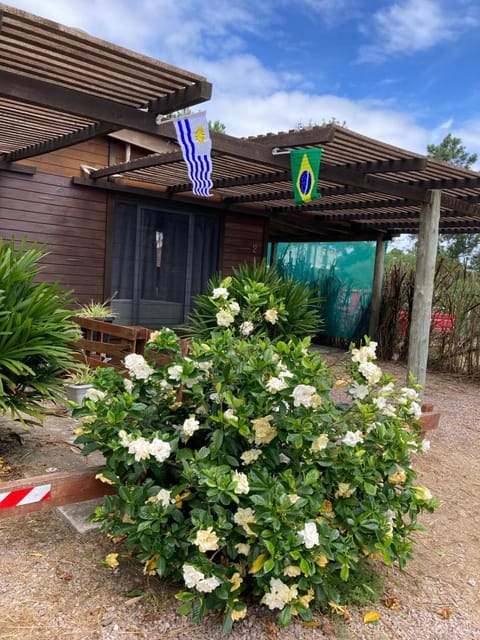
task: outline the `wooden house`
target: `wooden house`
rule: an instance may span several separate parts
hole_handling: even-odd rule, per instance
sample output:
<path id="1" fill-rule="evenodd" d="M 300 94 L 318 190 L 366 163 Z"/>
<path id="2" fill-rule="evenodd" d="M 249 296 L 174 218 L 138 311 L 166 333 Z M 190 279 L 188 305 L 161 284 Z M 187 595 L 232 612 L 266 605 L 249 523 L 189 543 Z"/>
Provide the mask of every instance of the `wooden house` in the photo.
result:
<path id="1" fill-rule="evenodd" d="M 42 242 L 48 250 L 43 276 L 72 289 L 79 303 L 114 295 L 121 322 L 152 327 L 178 324 L 184 321 L 194 295 L 202 290 L 209 276 L 218 269 L 227 274 L 234 265 L 264 257 L 268 242 L 371 240 L 378 242 L 370 334 L 374 337 L 378 318 L 385 241 L 398 233 L 419 233 L 417 283 L 412 320 L 410 370 L 423 382 L 438 232 L 461 233 L 480 232 L 480 177 L 472 171 L 453 167 L 366 137 L 336 125 L 259 136 L 246 139 L 212 133 L 213 186 L 211 198 L 194 196 L 172 123 L 161 118 L 173 112 L 209 100 L 212 85 L 204 78 L 0 3 L 0 236 Z M 301 205 L 294 204 L 289 159 L 289 149 L 319 146 L 324 149 L 319 178 L 322 199 Z"/>

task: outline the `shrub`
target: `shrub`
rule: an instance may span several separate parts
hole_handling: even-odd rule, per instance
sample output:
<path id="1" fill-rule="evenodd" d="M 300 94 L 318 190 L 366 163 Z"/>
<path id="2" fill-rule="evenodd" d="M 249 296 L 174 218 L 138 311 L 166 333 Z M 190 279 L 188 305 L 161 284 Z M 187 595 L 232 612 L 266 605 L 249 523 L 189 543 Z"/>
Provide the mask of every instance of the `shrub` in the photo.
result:
<path id="1" fill-rule="evenodd" d="M 78 339 L 78 327 L 68 319 L 72 312 L 65 309 L 70 299 L 56 284 L 34 281 L 40 270 L 39 261 L 45 255 L 42 250 L 34 246 L 27 249 L 23 241 L 16 252 L 14 241 L 4 242 L 0 239 L 0 415 L 8 412 L 25 423 L 34 423 L 42 417 L 41 400 L 59 398 L 62 388 L 61 376 L 74 367 L 72 350 L 67 344 Z"/>
<path id="2" fill-rule="evenodd" d="M 222 278 L 219 274 L 211 278 L 207 286 L 207 293 L 195 297 L 195 310 L 190 315 L 185 332 L 191 336 L 206 338 L 215 329 L 228 327 L 234 334 L 242 336 L 258 335 L 268 337 L 273 340 L 304 336 L 318 332 L 322 324 L 316 307 L 319 301 L 314 292 L 308 284 L 297 282 L 293 278 L 279 274 L 275 267 L 268 267 L 264 261 L 258 265 L 241 265 L 233 270 L 232 276 Z"/>
<path id="3" fill-rule="evenodd" d="M 130 376 L 126 379 L 110 368 L 96 371 L 97 394 L 74 413 L 83 423 L 77 442 L 84 445 L 83 452 L 101 451 L 106 456 L 106 468 L 98 477 L 117 489 L 93 515 L 111 537 L 124 540 L 127 549 L 143 563 L 145 573 L 169 578 L 186 586 L 176 595 L 181 602 L 180 611 L 198 622 L 211 610 L 223 614 L 225 632 L 246 615 L 252 599 L 279 613 L 279 623 L 286 626 L 294 614 L 310 621 L 313 606 L 328 607 L 340 603 L 340 585 L 354 579 L 366 558 L 379 556 L 386 564 L 396 560 L 403 567 L 410 556 L 419 511 L 433 509 L 436 503 L 427 488 L 416 486 L 410 456 L 419 449 L 417 420 L 420 410 L 416 388 L 396 389 L 393 380 L 375 364 L 375 342 L 353 351 L 347 387 L 352 403 L 336 404 L 331 395 L 336 382 L 318 354 L 308 352 L 309 339 L 272 342 L 268 337 L 242 337 L 227 327 L 203 340 L 192 339 L 189 355 L 181 355 L 177 336 L 167 328 L 153 334 L 148 350 L 172 353 L 172 362 L 155 368 L 140 355 L 132 354 L 124 361 Z"/>

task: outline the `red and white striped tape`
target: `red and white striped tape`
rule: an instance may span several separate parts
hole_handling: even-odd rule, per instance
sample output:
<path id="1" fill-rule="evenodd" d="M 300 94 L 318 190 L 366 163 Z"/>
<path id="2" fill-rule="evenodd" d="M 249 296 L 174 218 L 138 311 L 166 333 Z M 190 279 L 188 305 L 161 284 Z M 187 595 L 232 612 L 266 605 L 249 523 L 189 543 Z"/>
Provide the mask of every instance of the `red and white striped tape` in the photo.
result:
<path id="1" fill-rule="evenodd" d="M 8 492 L 0 493 L 0 509 L 15 507 L 47 500 L 51 498 L 51 484 L 47 484 L 38 486 L 15 490 Z"/>

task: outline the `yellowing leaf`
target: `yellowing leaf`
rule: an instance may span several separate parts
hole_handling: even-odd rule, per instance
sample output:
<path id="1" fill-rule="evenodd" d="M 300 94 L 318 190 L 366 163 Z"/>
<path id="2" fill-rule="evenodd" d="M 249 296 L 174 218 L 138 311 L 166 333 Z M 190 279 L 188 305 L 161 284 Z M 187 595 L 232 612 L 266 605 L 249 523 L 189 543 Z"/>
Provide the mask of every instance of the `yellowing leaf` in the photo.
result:
<path id="1" fill-rule="evenodd" d="M 400 603 L 396 595 L 389 595 L 384 597 L 384 605 L 388 608 L 393 610 L 396 609 L 400 608 Z"/>
<path id="2" fill-rule="evenodd" d="M 329 605 L 333 612 L 338 615 L 343 616 L 343 618 L 347 621 L 351 619 L 351 616 L 349 611 L 347 607 L 345 606 L 339 605 L 333 601 L 329 601 Z"/>
<path id="3" fill-rule="evenodd" d="M 265 561 L 266 555 L 267 554 L 260 554 L 254 561 L 251 566 L 249 573 L 254 574 L 258 572 L 262 568 Z"/>
<path id="4" fill-rule="evenodd" d="M 363 618 L 363 623 L 365 624 L 377 622 L 380 618 L 381 617 L 379 613 L 375 611 L 371 610 L 367 612 L 366 612 Z"/>
<path id="5" fill-rule="evenodd" d="M 119 566 L 118 557 L 119 553 L 111 553 L 106 556 L 106 557 L 104 561 L 106 565 L 107 565 L 113 569 L 118 567 Z"/>

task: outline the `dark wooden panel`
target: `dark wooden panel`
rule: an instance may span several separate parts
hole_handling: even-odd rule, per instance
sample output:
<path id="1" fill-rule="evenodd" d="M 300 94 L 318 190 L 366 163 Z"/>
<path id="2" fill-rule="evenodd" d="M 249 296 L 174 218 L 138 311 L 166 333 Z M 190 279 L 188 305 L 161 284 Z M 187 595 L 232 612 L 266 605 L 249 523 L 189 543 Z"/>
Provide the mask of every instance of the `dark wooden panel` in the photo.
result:
<path id="1" fill-rule="evenodd" d="M 16 235 L 37 233 L 50 235 L 54 238 L 72 235 L 79 241 L 82 242 L 81 238 L 90 240 L 93 233 L 96 243 L 100 242 L 104 244 L 104 230 L 92 229 L 88 229 L 90 220 L 83 223 L 75 228 L 67 227 L 63 225 L 59 225 L 51 222 L 46 222 L 34 221 L 24 220 L 23 216 L 18 220 L 5 219 L 0 216 L 0 224 L 5 233 L 12 232 Z M 52 238 L 49 242 L 53 242 Z"/>
<path id="2" fill-rule="evenodd" d="M 72 185 L 70 177 L 38 173 L 25 179 L 24 175 L 0 172 L 0 236 L 6 239 L 13 237 L 19 241 L 25 236 L 29 242 L 37 242 L 45 246 L 49 253 L 42 261 L 43 268 L 38 277 L 47 281 L 58 281 L 62 287 L 72 292 L 75 299 L 82 305 L 92 299 L 104 300 L 104 277 L 106 230 L 106 213 L 107 197 L 104 191 L 85 189 Z"/>
<path id="3" fill-rule="evenodd" d="M 101 218 L 97 215 L 93 217 L 80 215 L 77 210 L 73 209 L 74 214 L 70 215 L 66 210 L 60 211 L 55 211 L 54 207 L 46 211 L 34 211 L 3 209 L 0 198 L 0 209 L 1 207 L 0 219 L 7 229 L 10 220 L 16 224 L 19 219 L 24 223 L 33 223 L 38 224 L 38 220 L 41 219 L 42 224 L 55 226 L 70 227 L 76 230 L 80 224 L 85 229 L 96 231 L 100 234 L 105 233 L 105 220 Z M 42 214 L 40 219 L 40 213 Z"/>
<path id="4" fill-rule="evenodd" d="M 265 238 L 265 228 L 266 220 L 259 218 L 244 216 L 234 216 L 230 215 L 225 218 L 223 239 L 220 263 L 220 268 L 223 274 L 231 274 L 232 268 L 240 264 L 251 264 L 262 259 L 263 255 Z"/>

